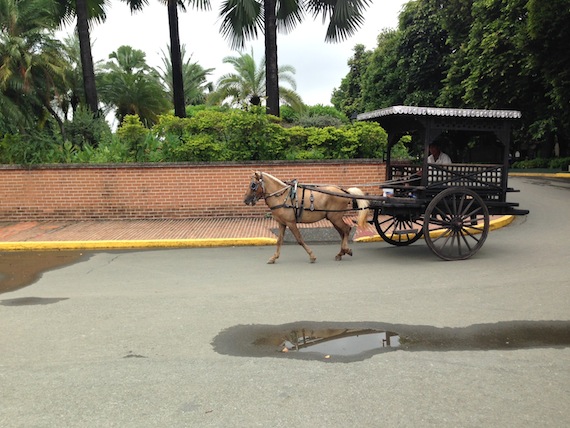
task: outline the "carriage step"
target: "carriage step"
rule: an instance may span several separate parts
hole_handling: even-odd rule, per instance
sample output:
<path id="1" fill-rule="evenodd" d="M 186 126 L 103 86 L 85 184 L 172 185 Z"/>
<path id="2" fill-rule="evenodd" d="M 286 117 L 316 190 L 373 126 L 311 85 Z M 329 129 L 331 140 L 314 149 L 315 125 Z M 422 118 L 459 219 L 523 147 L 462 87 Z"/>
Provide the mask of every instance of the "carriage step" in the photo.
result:
<path id="1" fill-rule="evenodd" d="M 417 234 L 419 230 L 417 229 L 410 229 L 406 230 L 397 230 L 393 232 L 393 235 L 402 235 Z"/>

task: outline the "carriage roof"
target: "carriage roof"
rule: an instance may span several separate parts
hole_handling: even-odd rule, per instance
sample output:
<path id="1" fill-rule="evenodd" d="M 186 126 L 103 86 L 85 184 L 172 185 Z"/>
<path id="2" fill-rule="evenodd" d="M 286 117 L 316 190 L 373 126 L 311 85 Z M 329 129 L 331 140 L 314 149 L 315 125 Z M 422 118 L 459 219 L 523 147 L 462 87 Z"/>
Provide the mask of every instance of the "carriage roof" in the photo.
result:
<path id="1" fill-rule="evenodd" d="M 522 117 L 521 112 L 516 110 L 498 110 L 428 107 L 405 106 L 399 105 L 363 113 L 357 115 L 357 121 L 376 121 L 387 131 L 389 138 L 389 146 L 397 142 L 402 135 L 408 133 L 422 132 L 425 147 L 434 141 L 437 136 L 446 131 L 493 132 L 507 149 L 510 143 L 511 124 Z"/>
<path id="2" fill-rule="evenodd" d="M 378 118 L 397 115 L 420 116 L 436 117 L 475 118 L 510 119 L 518 119 L 522 116 L 520 111 L 512 110 L 497 110 L 475 109 L 444 108 L 432 107 L 400 106 L 394 106 L 360 114 L 357 117 L 358 120 L 372 120 Z"/>

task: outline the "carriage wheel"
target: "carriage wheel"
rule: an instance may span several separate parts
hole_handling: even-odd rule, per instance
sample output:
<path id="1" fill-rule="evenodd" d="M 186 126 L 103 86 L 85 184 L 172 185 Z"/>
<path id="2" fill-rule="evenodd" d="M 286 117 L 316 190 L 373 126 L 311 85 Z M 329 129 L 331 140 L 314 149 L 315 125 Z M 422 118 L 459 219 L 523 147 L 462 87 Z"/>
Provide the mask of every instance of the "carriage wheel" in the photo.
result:
<path id="1" fill-rule="evenodd" d="M 470 189 L 456 188 L 449 188 L 436 195 L 427 207 L 424 216 L 424 229 L 425 239 L 432 252 L 444 260 L 461 260 L 469 258 L 477 252 L 482 246 L 487 237 L 489 229 L 489 214 L 487 206 L 479 195 Z"/>
<path id="2" fill-rule="evenodd" d="M 379 212 L 375 211 L 373 219 L 373 222 L 379 234 L 384 241 L 397 246 L 407 246 L 417 241 L 423 234 L 423 225 L 420 218 L 416 218 L 413 214 L 399 214 L 388 217 L 384 219 L 379 219 Z"/>

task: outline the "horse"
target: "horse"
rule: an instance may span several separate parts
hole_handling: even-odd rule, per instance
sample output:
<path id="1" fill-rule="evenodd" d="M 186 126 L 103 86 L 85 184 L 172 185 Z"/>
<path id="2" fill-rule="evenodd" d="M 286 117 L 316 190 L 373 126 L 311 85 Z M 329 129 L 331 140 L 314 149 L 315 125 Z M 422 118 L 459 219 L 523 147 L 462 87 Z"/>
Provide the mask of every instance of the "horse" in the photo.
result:
<path id="1" fill-rule="evenodd" d="M 244 204 L 254 206 L 258 200 L 263 199 L 271 211 L 273 217 L 279 225 L 279 232 L 276 251 L 267 263 L 272 265 L 279 257 L 284 235 L 288 226 L 299 244 L 303 247 L 309 256 L 311 264 L 315 262 L 316 258 L 312 250 L 306 245 L 296 223 L 313 223 L 325 218 L 330 221 L 341 237 L 341 251 L 336 255 L 335 260 L 340 261 L 343 255 L 352 255 L 352 251 L 348 246 L 348 240 L 351 227 L 343 219 L 345 213 L 354 209 L 350 204 L 355 200 L 360 210 L 357 223 L 362 228 L 366 223 L 369 200 L 350 198 L 349 195 L 364 196 L 363 192 L 359 188 L 353 187 L 346 190 L 336 186 L 316 186 L 299 184 L 295 181 L 286 183 L 267 173 L 256 171 L 253 175 L 248 189 L 244 198 Z"/>

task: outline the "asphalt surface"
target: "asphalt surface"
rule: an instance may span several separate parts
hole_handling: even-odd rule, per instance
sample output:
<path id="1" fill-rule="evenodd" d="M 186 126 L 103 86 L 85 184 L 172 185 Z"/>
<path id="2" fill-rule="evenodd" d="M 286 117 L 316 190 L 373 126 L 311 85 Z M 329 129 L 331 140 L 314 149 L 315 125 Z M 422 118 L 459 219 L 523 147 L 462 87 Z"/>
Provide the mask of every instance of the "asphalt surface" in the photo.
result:
<path id="1" fill-rule="evenodd" d="M 570 190 L 541 180 L 516 177 L 511 184 L 522 191 L 512 197 L 531 213 L 490 234 L 483 248 L 470 260 L 445 263 L 431 254 L 423 241 L 401 249 L 381 242 L 353 243 L 354 257 L 334 262 L 338 244 L 314 245 L 318 263 L 309 264 L 305 252 L 296 245 L 286 245 L 276 266 L 264 264 L 274 249 L 265 246 L 85 252 L 73 263 L 45 273 L 31 285 L 0 296 L 0 427 L 226 427 L 281 426 L 320 427 L 402 427 L 415 426 L 460 427 L 567 426 L 570 422 L 568 399 L 570 391 L 570 281 L 568 274 Z M 349 358 L 280 352 L 267 337 L 282 337 L 293 330 L 369 328 L 398 332 L 404 345 L 389 352 L 374 352 Z"/>

